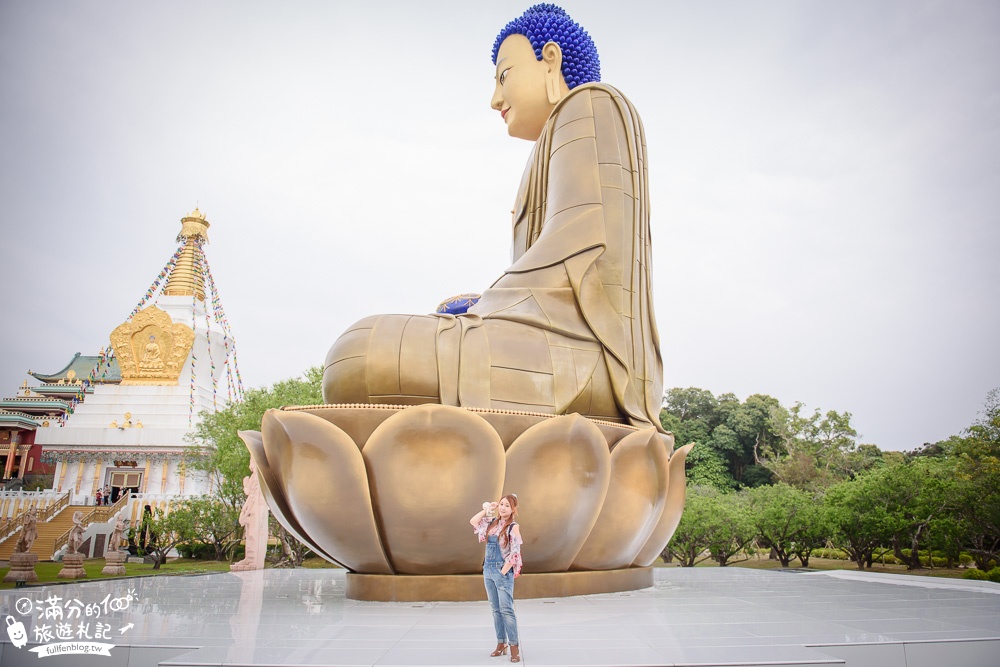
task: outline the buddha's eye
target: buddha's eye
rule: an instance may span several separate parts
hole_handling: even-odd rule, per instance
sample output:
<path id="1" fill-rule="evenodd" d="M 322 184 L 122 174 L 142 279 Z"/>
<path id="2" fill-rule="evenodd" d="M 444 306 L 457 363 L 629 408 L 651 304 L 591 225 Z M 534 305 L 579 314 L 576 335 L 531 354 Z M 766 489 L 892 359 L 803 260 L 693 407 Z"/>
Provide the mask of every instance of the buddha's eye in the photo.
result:
<path id="1" fill-rule="evenodd" d="M 500 73 L 499 82 L 502 85 L 504 85 L 507 74 L 508 73 L 510 68 L 509 68 Z"/>

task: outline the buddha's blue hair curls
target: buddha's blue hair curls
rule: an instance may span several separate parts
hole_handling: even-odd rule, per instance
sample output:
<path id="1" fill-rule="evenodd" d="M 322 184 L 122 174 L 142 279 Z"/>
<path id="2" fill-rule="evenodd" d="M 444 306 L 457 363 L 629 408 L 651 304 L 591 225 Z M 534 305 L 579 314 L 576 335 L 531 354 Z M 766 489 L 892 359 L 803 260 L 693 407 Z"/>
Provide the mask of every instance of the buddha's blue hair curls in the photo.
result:
<path id="1" fill-rule="evenodd" d="M 542 49 L 547 42 L 552 41 L 560 46 L 563 58 L 562 73 L 569 89 L 588 82 L 600 81 L 600 62 L 596 48 L 589 34 L 578 24 L 572 20 L 565 10 L 553 4 L 544 3 L 535 5 L 526 10 L 523 15 L 515 19 L 506 25 L 497 37 L 492 50 L 492 62 L 496 64 L 498 51 L 503 41 L 512 34 L 522 34 L 531 42 L 537 60 L 542 60 Z"/>

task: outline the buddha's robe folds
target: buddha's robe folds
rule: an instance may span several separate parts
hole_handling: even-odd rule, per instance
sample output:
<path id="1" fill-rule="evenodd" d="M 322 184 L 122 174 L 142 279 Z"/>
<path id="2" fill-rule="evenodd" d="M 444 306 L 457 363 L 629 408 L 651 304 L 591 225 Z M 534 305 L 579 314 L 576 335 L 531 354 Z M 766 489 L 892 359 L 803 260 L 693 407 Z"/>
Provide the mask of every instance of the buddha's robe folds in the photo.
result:
<path id="1" fill-rule="evenodd" d="M 514 204 L 512 264 L 466 315 L 383 315 L 366 318 L 346 331 L 327 354 L 323 384 L 324 400 L 330 403 L 440 403 L 459 406 L 521 410 L 558 414 L 577 412 L 589 417 L 660 428 L 658 418 L 662 397 L 662 367 L 651 292 L 651 255 L 645 146 L 641 122 L 632 105 L 614 88 L 601 84 L 588 84 L 577 87 L 555 107 L 531 154 Z"/>

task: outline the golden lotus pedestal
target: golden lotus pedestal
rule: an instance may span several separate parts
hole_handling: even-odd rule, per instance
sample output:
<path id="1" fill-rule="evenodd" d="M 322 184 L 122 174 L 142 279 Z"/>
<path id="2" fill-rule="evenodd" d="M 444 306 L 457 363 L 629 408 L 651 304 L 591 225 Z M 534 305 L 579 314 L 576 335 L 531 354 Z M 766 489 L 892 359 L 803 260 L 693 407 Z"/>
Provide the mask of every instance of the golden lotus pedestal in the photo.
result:
<path id="1" fill-rule="evenodd" d="M 348 570 L 348 597 L 365 600 L 484 600 L 482 569 L 484 550 L 469 522 L 485 501 L 517 493 L 524 568 L 516 584 L 517 598 L 550 597 L 640 589 L 652 585 L 652 565 L 676 529 L 684 504 L 686 447 L 674 452 L 672 434 L 590 419 L 579 414 L 557 415 L 429 404 L 408 406 L 354 404 L 295 407 L 265 412 L 260 432 L 240 431 L 256 465 L 261 491 L 277 521 L 318 555 Z"/>
<path id="2" fill-rule="evenodd" d="M 483 601 L 487 599 L 482 575 L 371 575 L 348 573 L 346 577 L 346 595 L 349 599 L 385 602 L 475 601 Z M 651 587 L 653 583 L 653 567 L 637 567 L 617 570 L 523 574 L 515 580 L 515 599 L 547 598 L 628 591 Z"/>

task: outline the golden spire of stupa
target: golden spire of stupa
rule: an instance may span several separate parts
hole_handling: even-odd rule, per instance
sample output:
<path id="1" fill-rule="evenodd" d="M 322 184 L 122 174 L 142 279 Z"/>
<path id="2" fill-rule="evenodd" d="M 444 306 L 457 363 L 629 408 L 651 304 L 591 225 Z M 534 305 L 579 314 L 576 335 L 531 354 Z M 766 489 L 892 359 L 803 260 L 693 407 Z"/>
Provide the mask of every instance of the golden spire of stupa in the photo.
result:
<path id="1" fill-rule="evenodd" d="M 204 300 L 205 296 L 204 290 L 203 267 L 205 260 L 201 245 L 208 241 L 207 230 L 210 225 L 203 214 L 197 208 L 181 220 L 182 228 L 178 237 L 186 238 L 186 244 L 171 272 L 163 292 L 165 296 L 195 296 L 199 300 Z"/>

